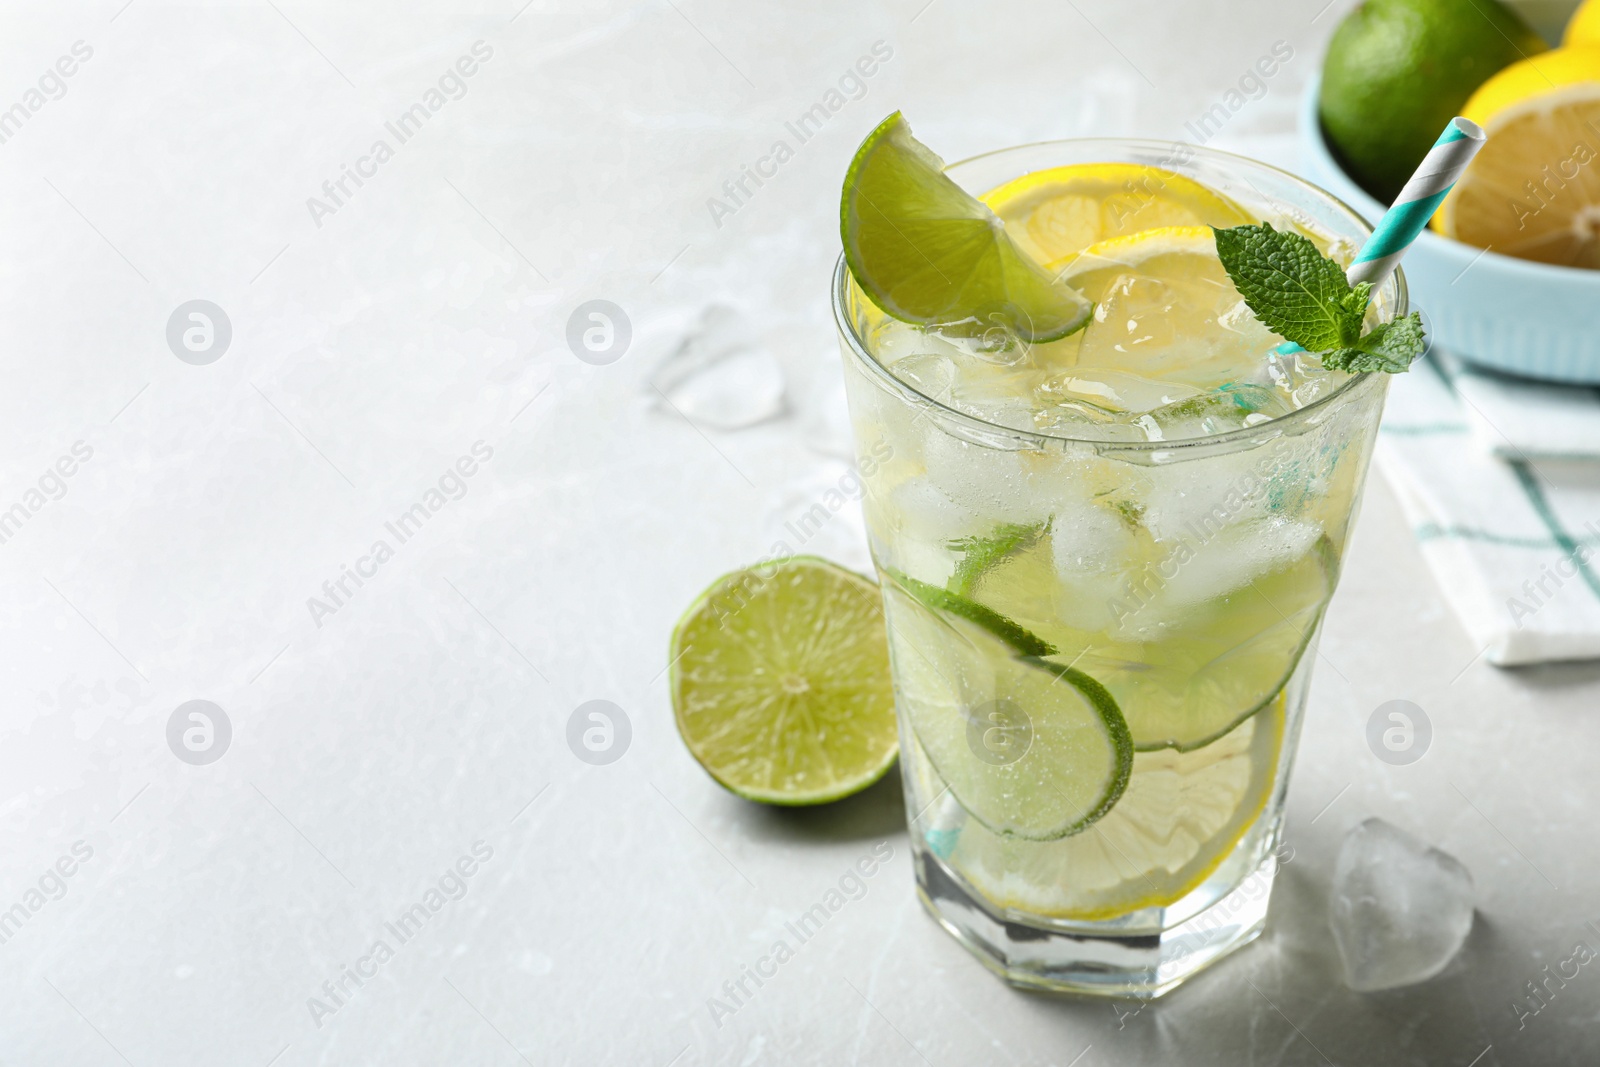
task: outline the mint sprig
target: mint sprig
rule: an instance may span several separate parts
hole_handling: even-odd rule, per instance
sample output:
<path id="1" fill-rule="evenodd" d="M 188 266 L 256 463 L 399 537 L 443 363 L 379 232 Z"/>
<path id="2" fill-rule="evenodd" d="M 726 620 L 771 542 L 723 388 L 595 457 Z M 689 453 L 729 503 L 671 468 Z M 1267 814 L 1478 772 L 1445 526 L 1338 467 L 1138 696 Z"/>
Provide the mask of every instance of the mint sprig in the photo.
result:
<path id="1" fill-rule="evenodd" d="M 1338 263 L 1323 254 L 1309 238 L 1262 224 L 1213 230 L 1220 261 L 1252 312 L 1270 330 L 1320 357 L 1324 367 L 1356 373 L 1401 373 L 1426 350 L 1425 334 L 1417 312 L 1362 331 L 1372 286 L 1365 282 L 1352 287 Z"/>

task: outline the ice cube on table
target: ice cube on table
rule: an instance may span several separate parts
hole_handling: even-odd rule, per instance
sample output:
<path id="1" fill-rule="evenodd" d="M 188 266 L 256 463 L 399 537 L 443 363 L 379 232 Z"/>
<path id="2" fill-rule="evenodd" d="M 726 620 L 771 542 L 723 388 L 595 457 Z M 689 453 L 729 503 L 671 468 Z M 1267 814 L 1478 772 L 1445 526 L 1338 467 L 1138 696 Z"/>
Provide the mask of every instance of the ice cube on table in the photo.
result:
<path id="1" fill-rule="evenodd" d="M 1472 928 L 1474 911 L 1472 876 L 1458 860 L 1378 818 L 1369 818 L 1348 833 L 1337 858 L 1328 914 L 1349 987 L 1357 991 L 1370 992 L 1415 984 L 1439 974 L 1458 952 Z"/>
<path id="2" fill-rule="evenodd" d="M 750 325 L 743 315 L 731 307 L 714 304 L 707 307 L 695 325 L 652 373 L 647 389 L 656 408 L 669 407 L 697 425 L 723 431 L 739 430 L 783 416 L 789 411 L 786 382 L 781 368 L 773 353 L 753 338 Z"/>

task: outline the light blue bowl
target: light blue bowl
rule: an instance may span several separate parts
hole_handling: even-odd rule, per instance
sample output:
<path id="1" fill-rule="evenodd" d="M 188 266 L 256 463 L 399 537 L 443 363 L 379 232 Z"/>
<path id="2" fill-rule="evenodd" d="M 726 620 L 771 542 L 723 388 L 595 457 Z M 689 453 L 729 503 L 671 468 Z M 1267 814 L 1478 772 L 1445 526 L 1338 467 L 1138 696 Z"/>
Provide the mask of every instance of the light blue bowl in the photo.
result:
<path id="1" fill-rule="evenodd" d="M 1403 265 L 1413 307 L 1424 309 L 1438 343 L 1473 363 L 1527 377 L 1574 383 L 1600 384 L 1600 271 L 1554 266 L 1517 259 L 1450 240 L 1426 229 L 1407 253 Z M 1346 175 L 1330 153 L 1322 133 L 1317 107 L 1320 79 L 1314 78 L 1305 90 L 1300 117 L 1301 171 L 1308 180 L 1326 189 L 1373 223 L 1387 210 Z"/>

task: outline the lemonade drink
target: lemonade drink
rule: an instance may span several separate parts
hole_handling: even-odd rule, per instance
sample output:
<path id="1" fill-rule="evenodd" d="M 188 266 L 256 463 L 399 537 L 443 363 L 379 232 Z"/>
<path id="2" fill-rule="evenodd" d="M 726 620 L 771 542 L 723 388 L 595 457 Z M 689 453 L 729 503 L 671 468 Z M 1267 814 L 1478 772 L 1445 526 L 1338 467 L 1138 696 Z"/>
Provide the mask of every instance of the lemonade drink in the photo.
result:
<path id="1" fill-rule="evenodd" d="M 890 316 L 862 292 L 841 260 L 834 287 L 852 415 L 865 475 L 864 509 L 884 597 L 901 737 L 901 760 L 920 895 L 935 917 L 992 967 L 1019 984 L 1126 995 L 1154 996 L 1260 933 L 1277 860 L 1283 798 L 1323 612 L 1333 591 L 1376 430 L 1388 376 L 1329 372 L 1251 316 L 1216 256 L 1211 228 L 1263 221 L 1304 234 L 1337 259 L 1352 256 L 1368 228 L 1339 202 L 1277 170 L 1225 154 L 1150 142 L 1074 141 L 1007 150 L 950 167 L 946 173 L 996 212 L 1017 246 L 1092 302 L 1087 324 L 1063 336 L 1028 339 L 1001 319 L 923 328 Z M 1406 310 L 1398 276 L 1377 292 L 1370 314 L 1387 319 Z"/>

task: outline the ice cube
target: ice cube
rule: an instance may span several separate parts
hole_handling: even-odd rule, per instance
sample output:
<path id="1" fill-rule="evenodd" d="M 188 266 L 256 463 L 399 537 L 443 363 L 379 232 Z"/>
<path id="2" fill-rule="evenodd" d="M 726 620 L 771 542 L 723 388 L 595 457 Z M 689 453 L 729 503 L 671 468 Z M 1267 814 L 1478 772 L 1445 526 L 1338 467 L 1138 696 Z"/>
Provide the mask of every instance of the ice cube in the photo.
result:
<path id="1" fill-rule="evenodd" d="M 1201 391 L 1192 386 L 1165 381 L 1104 367 L 1080 367 L 1046 379 L 1039 392 L 1059 402 L 1082 404 L 1101 411 L 1121 414 L 1151 411 L 1195 396 Z"/>
<path id="2" fill-rule="evenodd" d="M 1473 881 L 1467 869 L 1453 857 L 1425 844 L 1381 819 L 1368 818 L 1348 834 L 1338 855 L 1329 905 L 1330 922 L 1349 986 L 1361 993 L 1394 988 L 1423 981 L 1441 972 L 1465 942 L 1474 920 Z"/>
<path id="3" fill-rule="evenodd" d="M 918 350 L 903 356 L 889 365 L 893 374 L 924 396 L 944 403 L 948 402 L 956 377 L 956 364 L 948 354 Z"/>
<path id="4" fill-rule="evenodd" d="M 972 440 L 932 425 L 922 447 L 928 479 L 965 511 L 985 516 L 989 521 L 1033 525 L 1048 521 L 1054 504 L 1067 489 L 1062 484 L 1071 478 L 1067 464 L 1059 454 L 1049 455 L 1040 451 L 1007 449 Z"/>
<path id="5" fill-rule="evenodd" d="M 1183 277 L 1154 278 L 1131 273 L 1120 276 L 1107 287 L 1083 336 L 1078 355 L 1079 367 L 1108 367 L 1137 372 L 1145 377 L 1207 389 L 1249 373 L 1276 340 L 1241 304 L 1237 292 L 1216 261 Z"/>
<path id="6" fill-rule="evenodd" d="M 1222 598 L 1298 561 L 1311 551 L 1321 535 L 1319 526 L 1274 518 L 1225 527 L 1213 534 L 1199 527 L 1172 546 L 1171 554 L 1157 566 L 1156 573 L 1162 580 L 1148 602 L 1135 613 L 1137 624 L 1144 628 L 1158 628 L 1164 623 L 1176 622 L 1199 605 Z"/>
<path id="7" fill-rule="evenodd" d="M 896 485 L 889 491 L 887 506 L 900 520 L 900 524 L 908 535 L 920 541 L 941 544 L 965 536 L 974 536 L 983 530 L 982 520 L 971 511 L 960 506 L 924 478 L 911 478 Z"/>
<path id="8" fill-rule="evenodd" d="M 1134 552 L 1135 540 L 1133 529 L 1140 514 L 1134 506 L 1120 501 L 1074 500 L 1063 499 L 1058 505 L 1051 521 L 1051 544 L 1056 571 L 1065 585 L 1072 586 L 1083 576 L 1116 570 Z"/>
<path id="9" fill-rule="evenodd" d="M 706 308 L 695 325 L 651 374 L 649 394 L 656 408 L 672 408 L 697 425 L 723 431 L 746 428 L 782 416 L 788 412 L 784 375 L 773 353 L 753 339 L 746 319 L 732 307 L 713 304 Z"/>
<path id="10" fill-rule="evenodd" d="M 1063 500 L 1057 507 L 1050 526 L 1050 543 L 1057 580 L 1052 610 L 1061 623 L 1072 628 L 1091 632 L 1115 628 L 1117 620 L 1116 607 L 1138 551 L 1139 508 L 1136 502 L 1119 496 L 1097 499 Z"/>
<path id="11" fill-rule="evenodd" d="M 1209 540 L 1222 529 L 1272 517 L 1270 505 L 1270 472 L 1263 473 L 1263 457 L 1256 449 L 1236 453 L 1211 455 L 1205 459 L 1205 477 L 1201 478 L 1190 465 L 1181 463 L 1146 470 L 1145 523 L 1158 541 Z"/>
<path id="12" fill-rule="evenodd" d="M 873 527 L 874 542 L 880 563 L 927 582 L 942 584 L 949 575 L 952 565 L 950 543 L 965 538 L 979 537 L 988 531 L 992 522 L 958 504 L 923 477 L 912 477 L 893 486 L 879 512 L 879 520 L 887 525 Z"/>
<path id="13" fill-rule="evenodd" d="M 1153 436 L 1152 440 L 1177 440 L 1226 432 L 1254 424 L 1248 420 L 1252 414 L 1260 414 L 1267 418 L 1287 413 L 1290 409 L 1277 392 L 1263 385 L 1244 383 L 1225 383 L 1214 390 L 1154 409 L 1147 414 L 1159 429 L 1160 436 Z"/>
<path id="14" fill-rule="evenodd" d="M 1233 332 L 1254 336 L 1259 332 L 1259 323 L 1245 301 L 1241 299 L 1218 316 L 1218 325 Z"/>

